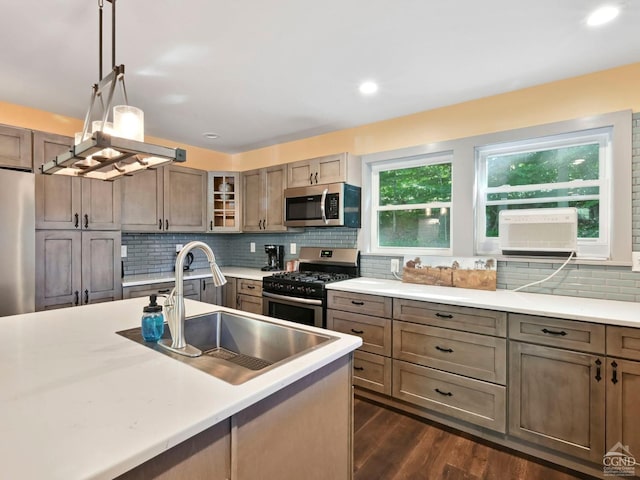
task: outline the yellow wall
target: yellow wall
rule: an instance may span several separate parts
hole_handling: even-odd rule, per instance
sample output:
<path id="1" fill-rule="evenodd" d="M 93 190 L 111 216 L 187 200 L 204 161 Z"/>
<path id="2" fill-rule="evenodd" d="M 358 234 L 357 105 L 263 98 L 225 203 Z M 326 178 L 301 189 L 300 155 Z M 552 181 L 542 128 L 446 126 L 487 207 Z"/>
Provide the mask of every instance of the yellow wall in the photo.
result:
<path id="1" fill-rule="evenodd" d="M 145 138 L 148 142 L 187 149 L 187 165 L 207 170 L 245 170 L 345 151 L 358 155 L 529 126 L 628 109 L 640 112 L 640 62 L 629 65 L 471 101 L 317 136 L 232 155 L 151 137 Z M 82 121 L 26 107 L 0 102 L 0 123 L 71 136 L 82 128 Z"/>
<path id="2" fill-rule="evenodd" d="M 501 131 L 628 109 L 640 112 L 640 62 L 625 66 L 493 96 L 318 136 L 268 147 L 233 155 L 233 169 L 242 171 L 254 168 L 346 151 L 359 155 Z"/>
<path id="3" fill-rule="evenodd" d="M 0 124 L 9 125 L 73 137 L 75 132 L 83 131 L 83 120 L 67 117 L 44 111 L 0 101 Z M 179 142 L 153 137 L 146 135 L 144 141 L 174 148 L 184 148 L 187 152 L 187 161 L 185 166 L 207 170 L 233 170 L 232 157 L 227 154 L 184 144 Z"/>

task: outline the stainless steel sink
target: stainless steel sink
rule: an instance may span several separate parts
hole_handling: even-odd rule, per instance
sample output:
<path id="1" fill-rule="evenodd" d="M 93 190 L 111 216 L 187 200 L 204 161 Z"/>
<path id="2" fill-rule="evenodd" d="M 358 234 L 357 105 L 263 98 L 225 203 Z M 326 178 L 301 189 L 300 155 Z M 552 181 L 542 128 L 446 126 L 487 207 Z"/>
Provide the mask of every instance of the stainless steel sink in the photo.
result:
<path id="1" fill-rule="evenodd" d="M 203 356 L 192 358 L 173 353 L 160 347 L 154 342 L 145 342 L 142 337 L 140 327 L 117 332 L 123 336 L 234 385 L 243 383 L 251 379 L 325 344 L 337 340 L 334 336 L 309 332 L 298 328 L 284 326 L 264 320 L 232 314 L 227 312 L 218 311 L 208 314 L 190 317 L 185 320 L 185 336 L 188 343 L 203 351 Z M 164 338 L 170 338 L 166 325 Z"/>

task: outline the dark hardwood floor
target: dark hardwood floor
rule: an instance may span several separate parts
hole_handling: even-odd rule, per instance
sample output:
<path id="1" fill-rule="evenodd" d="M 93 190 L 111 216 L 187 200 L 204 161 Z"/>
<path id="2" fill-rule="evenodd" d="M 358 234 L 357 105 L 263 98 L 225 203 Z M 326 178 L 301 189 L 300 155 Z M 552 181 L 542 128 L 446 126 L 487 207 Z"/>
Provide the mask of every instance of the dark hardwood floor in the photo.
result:
<path id="1" fill-rule="evenodd" d="M 534 480 L 571 480 L 591 478 L 577 473 L 568 473 L 514 454 L 514 453 L 471 440 L 469 436 L 459 435 L 428 422 L 378 405 L 367 400 L 355 398 L 354 480 Z"/>

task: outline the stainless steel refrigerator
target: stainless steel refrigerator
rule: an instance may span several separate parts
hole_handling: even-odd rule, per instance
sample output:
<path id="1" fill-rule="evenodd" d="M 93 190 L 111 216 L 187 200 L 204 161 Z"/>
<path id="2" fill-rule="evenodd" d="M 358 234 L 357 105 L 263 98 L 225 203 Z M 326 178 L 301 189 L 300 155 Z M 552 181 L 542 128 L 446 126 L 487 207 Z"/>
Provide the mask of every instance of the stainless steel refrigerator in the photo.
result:
<path id="1" fill-rule="evenodd" d="M 35 178 L 33 173 L 14 171 L 0 168 L 0 317 L 9 315 L 32 312 L 35 310 Z"/>

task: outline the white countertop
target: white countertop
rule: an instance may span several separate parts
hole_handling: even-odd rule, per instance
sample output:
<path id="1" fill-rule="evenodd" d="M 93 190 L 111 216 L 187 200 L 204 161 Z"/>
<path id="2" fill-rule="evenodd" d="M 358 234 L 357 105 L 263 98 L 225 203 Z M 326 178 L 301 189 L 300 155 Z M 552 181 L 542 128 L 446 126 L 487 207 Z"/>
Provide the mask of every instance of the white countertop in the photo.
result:
<path id="1" fill-rule="evenodd" d="M 147 297 L 0 318 L 1 345 L 0 354 L 0 477 L 10 479 L 111 479 L 264 398 L 355 349 L 361 344 L 361 338 L 330 332 L 340 339 L 310 352 L 241 385 L 234 386 L 118 335 L 116 331 L 138 326 Z M 185 300 L 187 316 L 218 310 L 230 310 L 218 306 Z M 319 331 L 315 328 L 293 324 L 298 328 Z M 242 311 L 245 316 L 259 317 Z"/>
<path id="2" fill-rule="evenodd" d="M 133 275 L 128 275 L 123 278 L 121 286 L 125 287 L 165 282 L 176 281 L 173 269 L 172 271 L 156 273 Z M 242 278 L 254 280 L 262 280 L 263 277 L 272 275 L 275 271 L 262 271 L 256 268 L 238 267 L 220 267 L 222 273 L 226 276 L 237 278 Z M 212 276 L 210 269 L 206 268 L 204 269 L 198 269 L 184 273 L 184 280 L 207 278 Z"/>
<path id="3" fill-rule="evenodd" d="M 564 296 L 518 292 L 504 290 L 488 291 L 404 283 L 400 281 L 362 277 L 358 278 L 327 284 L 326 289 L 434 302 L 445 304 L 480 308 L 517 313 L 547 316 L 587 321 L 591 322 L 632 327 L 640 327 L 640 307 L 639 303 Z"/>

